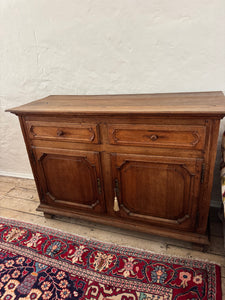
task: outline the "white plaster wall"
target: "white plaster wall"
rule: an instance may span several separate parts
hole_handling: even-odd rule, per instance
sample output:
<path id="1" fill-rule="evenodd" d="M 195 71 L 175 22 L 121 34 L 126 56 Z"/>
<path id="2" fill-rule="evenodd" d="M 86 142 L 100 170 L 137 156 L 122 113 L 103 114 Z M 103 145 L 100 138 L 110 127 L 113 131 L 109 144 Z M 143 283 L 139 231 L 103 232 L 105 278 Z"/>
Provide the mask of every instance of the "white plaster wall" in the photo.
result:
<path id="1" fill-rule="evenodd" d="M 16 106 L 52 94 L 99 94 L 195 91 L 225 90 L 225 0 L 174 0 L 170 1 L 164 0 L 53 0 L 0 0 L 0 148 L 0 172 L 6 174 L 18 174 L 28 177 L 31 173 L 17 118 L 9 113 L 4 113 L 4 109 Z"/>

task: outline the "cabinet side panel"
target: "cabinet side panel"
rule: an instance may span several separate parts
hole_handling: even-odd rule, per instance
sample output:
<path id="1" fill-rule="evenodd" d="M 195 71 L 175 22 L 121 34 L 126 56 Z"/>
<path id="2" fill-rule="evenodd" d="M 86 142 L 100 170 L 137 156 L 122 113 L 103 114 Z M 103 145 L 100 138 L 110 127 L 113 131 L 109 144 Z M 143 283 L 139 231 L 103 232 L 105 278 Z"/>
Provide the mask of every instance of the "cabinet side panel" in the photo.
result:
<path id="1" fill-rule="evenodd" d="M 197 230 L 195 230 L 199 233 L 205 233 L 207 228 L 208 219 L 210 203 L 211 199 L 211 195 L 213 180 L 214 171 L 216 155 L 217 151 L 217 145 L 219 130 L 220 120 L 216 119 L 208 121 L 210 122 L 210 127 L 207 146 L 205 157 L 205 171 L 204 178 L 203 182 L 202 195 L 200 199 L 198 210 L 198 221 Z"/>
<path id="2" fill-rule="evenodd" d="M 37 170 L 36 165 L 32 150 L 30 142 L 29 137 L 26 130 L 25 121 L 23 117 L 21 116 L 19 116 L 19 120 L 26 147 L 29 160 L 34 178 L 38 193 L 40 201 L 42 200 L 43 196 L 41 185 L 39 179 L 38 181 Z"/>

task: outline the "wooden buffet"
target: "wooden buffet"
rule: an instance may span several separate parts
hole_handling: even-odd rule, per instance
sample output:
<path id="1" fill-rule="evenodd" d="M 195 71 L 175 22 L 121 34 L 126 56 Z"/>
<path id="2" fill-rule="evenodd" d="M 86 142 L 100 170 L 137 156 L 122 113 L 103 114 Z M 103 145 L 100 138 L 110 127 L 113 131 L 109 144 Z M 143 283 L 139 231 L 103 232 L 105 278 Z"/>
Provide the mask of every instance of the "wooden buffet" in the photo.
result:
<path id="1" fill-rule="evenodd" d="M 203 93 L 193 93 L 126 95 L 76 96 L 51 96 L 8 110 L 19 116 L 21 126 L 40 199 L 38 210 L 43 211 L 46 217 L 60 215 L 81 218 L 101 223 L 203 244 L 208 244 L 207 226 L 220 119 L 225 116 L 225 98 L 222 92 L 207 92 Z"/>

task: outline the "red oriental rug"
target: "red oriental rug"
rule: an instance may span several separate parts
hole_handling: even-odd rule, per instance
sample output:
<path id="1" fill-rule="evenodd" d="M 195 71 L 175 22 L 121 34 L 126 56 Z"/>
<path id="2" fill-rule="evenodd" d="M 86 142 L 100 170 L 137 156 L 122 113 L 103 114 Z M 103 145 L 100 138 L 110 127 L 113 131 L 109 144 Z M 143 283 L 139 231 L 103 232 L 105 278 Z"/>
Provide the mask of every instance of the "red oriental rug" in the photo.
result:
<path id="1" fill-rule="evenodd" d="M 164 300 L 173 299 L 180 300 L 187 299 L 192 300 L 196 299 L 217 300 L 222 299 L 221 288 L 220 267 L 210 263 L 199 261 L 170 257 L 104 243 L 76 236 L 51 229 L 17 221 L 0 218 L 0 296 L 0 300 L 29 299 L 70 299 L 133 300 L 148 300 L 153 299 Z"/>

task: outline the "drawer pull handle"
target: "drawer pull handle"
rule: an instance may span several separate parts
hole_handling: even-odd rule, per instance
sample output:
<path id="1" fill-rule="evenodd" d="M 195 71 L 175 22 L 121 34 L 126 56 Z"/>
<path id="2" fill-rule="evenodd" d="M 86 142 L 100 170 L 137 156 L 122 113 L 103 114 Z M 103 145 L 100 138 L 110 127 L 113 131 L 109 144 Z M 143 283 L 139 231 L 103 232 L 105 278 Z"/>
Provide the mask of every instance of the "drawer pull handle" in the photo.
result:
<path id="1" fill-rule="evenodd" d="M 151 135 L 150 138 L 153 142 L 154 141 L 158 139 L 158 136 L 156 135 Z"/>
<path id="2" fill-rule="evenodd" d="M 62 130 L 58 130 L 57 132 L 57 136 L 61 136 L 65 134 L 64 133 Z"/>

